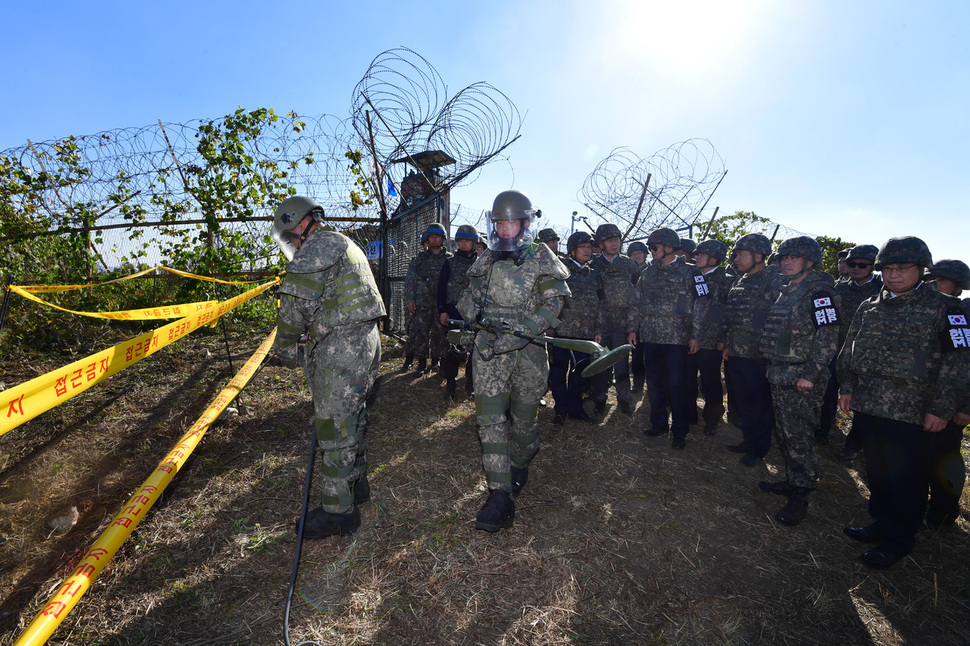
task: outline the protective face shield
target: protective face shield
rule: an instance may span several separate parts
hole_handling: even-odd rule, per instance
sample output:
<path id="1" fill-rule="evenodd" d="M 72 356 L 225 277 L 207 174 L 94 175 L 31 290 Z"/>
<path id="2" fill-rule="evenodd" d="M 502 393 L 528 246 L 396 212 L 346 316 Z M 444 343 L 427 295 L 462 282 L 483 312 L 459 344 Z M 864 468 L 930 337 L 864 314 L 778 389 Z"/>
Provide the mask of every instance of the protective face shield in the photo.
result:
<path id="1" fill-rule="evenodd" d="M 530 199 L 520 191 L 511 190 L 502 192 L 495 198 L 492 209 L 488 214 L 490 222 L 489 235 L 489 247 L 494 251 L 511 251 L 531 245 L 533 241 L 531 230 L 534 219 L 540 214 L 532 206 Z M 501 222 L 510 222 L 517 220 L 520 225 L 516 233 L 509 237 L 502 237 L 499 231 Z M 503 224 L 501 228 L 503 233 L 507 232 L 509 225 Z"/>
<path id="2" fill-rule="evenodd" d="M 312 222 L 322 222 L 324 215 L 324 209 L 318 202 L 303 196 L 294 196 L 285 200 L 275 211 L 272 229 L 272 236 L 288 261 L 292 261 L 294 256 L 306 238 L 307 230 Z"/>

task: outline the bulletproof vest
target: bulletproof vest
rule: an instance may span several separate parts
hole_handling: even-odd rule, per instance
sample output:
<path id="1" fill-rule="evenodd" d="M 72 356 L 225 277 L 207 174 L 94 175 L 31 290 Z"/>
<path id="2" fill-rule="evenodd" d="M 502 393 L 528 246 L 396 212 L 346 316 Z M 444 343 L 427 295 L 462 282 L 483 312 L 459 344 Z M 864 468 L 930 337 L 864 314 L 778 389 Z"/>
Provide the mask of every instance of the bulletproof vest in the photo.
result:
<path id="1" fill-rule="evenodd" d="M 473 251 L 466 254 L 458 250 L 449 261 L 449 266 L 450 272 L 448 280 L 446 298 L 446 303 L 451 304 L 455 304 L 469 284 L 468 271 L 478 257 Z"/>
<path id="2" fill-rule="evenodd" d="M 840 343 L 844 340 L 853 317 L 861 303 L 878 294 L 883 285 L 880 275 L 874 275 L 872 280 L 860 286 L 851 280 L 836 282 L 836 290 L 840 295 L 844 319 L 840 337 Z"/>
<path id="3" fill-rule="evenodd" d="M 420 252 L 412 261 L 405 280 L 405 292 L 407 296 L 421 306 L 437 306 L 437 284 L 444 262 L 452 258 L 452 254 L 443 249 L 437 255 L 428 250 Z"/>
<path id="4" fill-rule="evenodd" d="M 745 274 L 738 279 L 730 289 L 724 306 L 723 329 L 730 332 L 730 354 L 757 359 L 761 334 L 766 321 L 768 312 L 776 299 L 784 280 L 773 266 L 767 266 L 762 271 L 752 274 Z"/>
<path id="5" fill-rule="evenodd" d="M 602 285 L 598 275 L 591 267 L 589 263 L 581 267 L 571 259 L 567 259 L 564 263 L 569 270 L 570 276 L 565 280 L 572 295 L 565 298 L 559 315 L 560 323 L 556 330 L 557 336 L 572 338 L 592 339 L 596 331 L 597 312 L 603 292 Z"/>
<path id="6" fill-rule="evenodd" d="M 953 299 L 927 288 L 925 283 L 911 292 L 892 298 L 886 289 L 881 290 L 877 297 L 869 301 L 857 311 L 860 329 L 852 344 L 850 370 L 858 375 L 875 376 L 921 383 L 936 376 L 927 369 L 938 362 L 941 349 L 940 339 L 935 335 L 946 315 L 946 302 Z"/>
<path id="7" fill-rule="evenodd" d="M 723 267 L 717 267 L 712 271 L 706 274 L 705 279 L 710 289 L 710 304 L 701 331 L 700 344 L 703 349 L 714 349 L 719 339 L 723 322 L 724 306 L 728 292 L 734 282 L 734 278 L 728 275 Z"/>
<path id="8" fill-rule="evenodd" d="M 695 294 L 689 292 L 689 277 L 698 271 L 679 258 L 665 267 L 656 262 L 648 266 L 638 281 L 639 299 L 638 307 L 641 319 L 655 318 L 660 319 L 691 318 L 693 311 L 692 307 Z"/>
<path id="9" fill-rule="evenodd" d="M 625 326 L 628 312 L 635 302 L 636 294 L 634 285 L 639 273 L 636 263 L 626 255 L 617 254 L 612 263 L 608 261 L 601 255 L 594 257 L 590 264 L 594 271 L 598 273 L 602 282 L 604 290 L 604 300 L 602 304 L 605 310 L 606 327 Z"/>
<path id="10" fill-rule="evenodd" d="M 386 315 L 383 302 L 364 252 L 352 241 L 340 233 L 318 230 L 308 237 L 286 268 L 286 275 L 279 289 L 279 293 L 318 302 L 318 307 L 313 316 L 314 327 L 318 333 L 327 328 L 373 320 Z"/>
<path id="11" fill-rule="evenodd" d="M 835 308 L 836 292 L 832 279 L 826 274 L 812 270 L 800 283 L 790 283 L 782 287 L 780 295 L 768 312 L 759 347 L 762 356 L 772 362 L 779 363 L 804 363 L 811 357 L 816 332 L 818 325 L 814 317 L 815 309 L 813 305 L 816 301 L 823 305 L 826 298 L 833 313 L 832 317 L 833 323 L 838 320 Z M 826 310 L 821 308 L 823 317 Z"/>

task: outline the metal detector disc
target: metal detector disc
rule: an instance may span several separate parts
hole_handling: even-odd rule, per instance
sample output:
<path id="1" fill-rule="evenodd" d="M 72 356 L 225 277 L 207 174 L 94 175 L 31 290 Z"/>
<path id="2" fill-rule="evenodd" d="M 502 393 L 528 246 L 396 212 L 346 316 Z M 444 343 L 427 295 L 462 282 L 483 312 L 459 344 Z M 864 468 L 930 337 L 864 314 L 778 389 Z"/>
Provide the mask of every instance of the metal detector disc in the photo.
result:
<path id="1" fill-rule="evenodd" d="M 620 361 L 625 360 L 628 355 L 632 350 L 632 346 L 627 343 L 614 349 L 602 353 L 593 360 L 582 370 L 581 375 L 585 378 L 591 377 L 611 367 Z"/>

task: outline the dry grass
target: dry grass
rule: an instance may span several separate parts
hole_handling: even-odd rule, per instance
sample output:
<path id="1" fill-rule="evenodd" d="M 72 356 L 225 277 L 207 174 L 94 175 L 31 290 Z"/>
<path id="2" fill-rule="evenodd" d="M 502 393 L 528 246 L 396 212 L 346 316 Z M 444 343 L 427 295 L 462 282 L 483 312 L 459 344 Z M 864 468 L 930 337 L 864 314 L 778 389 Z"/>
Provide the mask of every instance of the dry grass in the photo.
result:
<path id="1" fill-rule="evenodd" d="M 515 529 L 492 535 L 473 530 L 473 519 L 485 496 L 471 400 L 447 406 L 437 377 L 414 378 L 397 372 L 401 352 L 391 341 L 370 418 L 371 502 L 364 507 L 364 524 L 356 536 L 306 544 L 291 621 L 293 643 L 310 638 L 326 644 L 667 644 L 966 643 L 970 632 L 970 531 L 966 511 L 954 532 L 921 534 L 915 553 L 887 573 L 867 569 L 855 559 L 863 549 L 840 533 L 845 524 L 866 521 L 864 485 L 857 468 L 837 460 L 839 445 L 821 448 L 823 477 L 803 525 L 788 529 L 772 520 L 783 499 L 757 491 L 757 480 L 781 476 L 782 459 L 773 451 L 764 467 L 744 468 L 723 448 L 740 437 L 732 427 L 711 438 L 692 430 L 687 451 L 673 451 L 667 441 L 642 436 L 643 423 L 615 413 L 600 426 L 551 426 L 551 409 L 540 410 L 542 449 L 532 466 L 528 487 L 518 501 Z M 312 408 L 299 372 L 266 366 L 241 396 L 249 414 L 214 425 L 173 485 L 50 641 L 57 644 L 282 644 L 282 615 L 294 546 L 293 521 L 299 510 Z M 219 336 L 188 339 L 0 439 L 0 644 L 11 644 L 109 520 L 230 376 Z M 4 360 L 3 380 L 9 387 L 64 361 L 14 355 Z M 65 535 L 51 535 L 46 522 L 73 505 L 81 511 L 78 525 Z M 255 333 L 231 339 L 237 369 L 262 337 Z"/>

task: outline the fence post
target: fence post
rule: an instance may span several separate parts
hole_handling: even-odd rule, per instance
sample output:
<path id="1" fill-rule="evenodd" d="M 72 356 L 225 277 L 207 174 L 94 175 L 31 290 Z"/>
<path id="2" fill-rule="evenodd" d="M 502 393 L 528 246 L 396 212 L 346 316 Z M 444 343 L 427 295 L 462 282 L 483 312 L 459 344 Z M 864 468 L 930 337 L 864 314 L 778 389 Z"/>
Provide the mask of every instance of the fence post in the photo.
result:
<path id="1" fill-rule="evenodd" d="M 0 331 L 2 331 L 6 314 L 8 310 L 9 299 L 11 293 L 10 286 L 13 282 L 13 275 L 8 275 L 4 290 L 4 294 L 2 302 L 0 306 Z"/>

